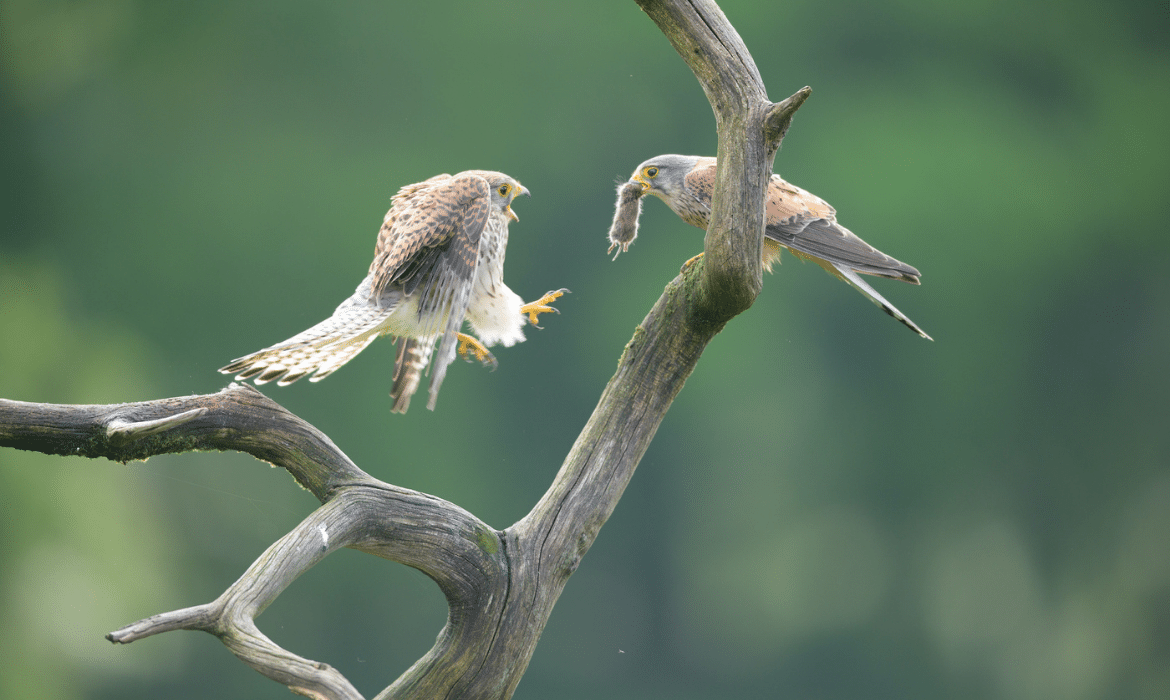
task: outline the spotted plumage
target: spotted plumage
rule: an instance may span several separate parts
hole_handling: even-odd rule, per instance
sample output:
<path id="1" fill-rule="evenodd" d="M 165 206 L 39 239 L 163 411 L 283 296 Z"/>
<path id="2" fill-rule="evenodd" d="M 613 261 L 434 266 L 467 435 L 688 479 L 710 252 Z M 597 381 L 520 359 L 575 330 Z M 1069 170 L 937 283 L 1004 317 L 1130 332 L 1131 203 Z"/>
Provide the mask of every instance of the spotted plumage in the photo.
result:
<path id="1" fill-rule="evenodd" d="M 890 315 L 924 338 L 931 339 L 925 332 L 862 279 L 857 273 L 885 277 L 919 285 L 920 274 L 918 270 L 885 254 L 868 244 L 837 222 L 835 209 L 819 197 L 772 174 L 765 202 L 765 234 L 763 262 L 768 271 L 779 260 L 781 249 L 787 249 L 800 259 L 813 261 L 830 273 L 854 287 Z M 650 159 L 638 166 L 628 184 L 635 183 L 642 187 L 644 195 L 652 195 L 661 199 L 686 222 L 705 230 L 709 223 L 717 165 L 716 158 L 670 154 Z M 624 244 L 623 250 L 633 241 L 632 235 Z"/>
<path id="2" fill-rule="evenodd" d="M 393 412 L 405 412 L 427 366 L 432 366 L 428 407 L 433 410 L 445 373 L 459 349 L 469 347 L 478 359 L 494 366 L 495 359 L 485 348 L 498 343 L 508 347 L 525 339 L 521 326 L 541 312 L 556 311 L 546 305 L 565 291 L 549 293 L 529 305 L 505 285 L 502 277 L 509 222 L 518 219 L 509 206 L 516 195 L 529 191 L 508 175 L 491 171 L 467 171 L 453 176 L 444 174 L 404 187 L 396 194 L 379 233 L 370 270 L 351 297 L 340 304 L 330 318 L 285 341 L 236 360 L 219 371 L 261 384 L 275 380 L 282 387 L 310 374 L 310 381 L 319 381 L 335 371 L 381 335 L 395 335 L 399 346 L 392 379 Z M 479 340 L 459 331 L 467 320 Z"/>

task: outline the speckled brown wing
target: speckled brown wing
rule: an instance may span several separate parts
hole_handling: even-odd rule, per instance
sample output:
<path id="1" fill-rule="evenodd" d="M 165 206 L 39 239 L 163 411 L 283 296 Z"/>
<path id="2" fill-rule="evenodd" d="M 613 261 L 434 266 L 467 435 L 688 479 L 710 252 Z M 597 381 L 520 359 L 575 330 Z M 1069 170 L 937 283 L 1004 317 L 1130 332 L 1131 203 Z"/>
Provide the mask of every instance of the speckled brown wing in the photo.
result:
<path id="1" fill-rule="evenodd" d="M 879 276 L 919 284 L 920 273 L 916 268 L 888 256 L 867 243 L 837 222 L 835 209 L 821 198 L 773 174 L 766 203 L 766 235 L 796 253 L 800 253 L 838 265 L 844 265 L 859 273 Z"/>
<path id="2" fill-rule="evenodd" d="M 373 276 L 372 292 L 375 299 L 393 285 L 401 285 L 405 294 L 413 294 L 421 285 L 425 301 L 435 303 L 442 290 L 434 289 L 440 261 L 454 278 L 470 282 L 478 259 L 479 240 L 488 217 L 491 191 L 486 179 L 473 174 L 465 173 L 456 176 L 438 175 L 424 182 L 408 186 L 399 191 L 380 231 L 370 272 Z"/>
<path id="3" fill-rule="evenodd" d="M 418 317 L 429 319 L 419 336 L 422 343 L 429 343 L 434 336 L 442 336 L 432 367 L 428 406 L 432 411 L 447 368 L 454 359 L 457 335 L 465 317 L 479 259 L 480 240 L 489 221 L 491 209 L 491 187 L 486 179 L 470 171 L 453 176 L 437 176 L 425 182 L 404 188 L 397 195 L 380 232 L 371 269 L 373 299 L 392 287 L 400 287 L 405 294 L 418 294 Z"/>

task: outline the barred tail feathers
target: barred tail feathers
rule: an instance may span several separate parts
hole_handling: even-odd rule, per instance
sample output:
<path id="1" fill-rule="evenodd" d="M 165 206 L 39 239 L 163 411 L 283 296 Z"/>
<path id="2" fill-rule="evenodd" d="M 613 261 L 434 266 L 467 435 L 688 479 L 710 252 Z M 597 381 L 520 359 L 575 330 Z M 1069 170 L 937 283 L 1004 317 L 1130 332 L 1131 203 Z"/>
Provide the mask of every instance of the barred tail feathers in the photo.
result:
<path id="1" fill-rule="evenodd" d="M 286 386 L 312 373 L 311 381 L 319 381 L 356 356 L 380 334 L 380 326 L 394 311 L 394 306 L 379 307 L 371 304 L 364 298 L 356 294 L 340 305 L 329 318 L 287 340 L 265 349 L 237 359 L 218 371 L 227 374 L 234 374 L 237 380 L 252 379 L 258 385 L 278 380 L 278 386 Z"/>
<path id="2" fill-rule="evenodd" d="M 391 411 L 395 413 L 405 413 L 409 406 L 411 398 L 419 387 L 422 375 L 429 363 L 435 347 L 434 337 L 424 339 L 400 338 L 396 341 L 398 345 L 393 378 L 393 383 L 390 395 L 394 402 Z"/>
<path id="3" fill-rule="evenodd" d="M 442 339 L 432 364 L 427 409 L 434 411 L 438 393 L 445 376 L 448 366 L 454 361 L 457 351 L 457 336 L 463 324 L 469 303 L 472 284 L 462 283 L 456 270 L 444 266 L 434 288 L 447 291 L 436 301 L 435 308 L 447 310 L 445 327 L 442 332 Z M 442 314 L 436 314 L 436 319 L 441 318 Z M 474 269 L 471 274 L 474 280 Z"/>

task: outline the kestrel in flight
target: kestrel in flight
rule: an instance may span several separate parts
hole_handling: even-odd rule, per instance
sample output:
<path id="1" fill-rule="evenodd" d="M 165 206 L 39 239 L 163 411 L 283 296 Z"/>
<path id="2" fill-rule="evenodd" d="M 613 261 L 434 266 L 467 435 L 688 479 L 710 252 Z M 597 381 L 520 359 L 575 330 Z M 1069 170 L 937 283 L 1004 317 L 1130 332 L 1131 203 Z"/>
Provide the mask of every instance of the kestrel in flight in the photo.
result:
<path id="1" fill-rule="evenodd" d="M 525 340 L 522 328 L 526 321 L 536 324 L 538 314 L 558 311 L 547 305 L 568 290 L 552 291 L 528 305 L 502 282 L 509 221 L 519 220 L 510 207 L 515 196 L 530 192 L 514 179 L 500 172 L 472 170 L 453 175 L 443 174 L 402 188 L 395 196 L 378 235 L 374 259 L 367 274 L 351 297 L 341 303 L 329 318 L 290 339 L 233 361 L 219 371 L 261 384 L 276 380 L 281 387 L 312 373 L 311 382 L 326 378 L 381 335 L 395 336 L 398 344 L 391 395 L 396 400 L 391 411 L 404 414 L 433 355 L 436 338 L 441 338 L 430 381 L 428 408 L 433 410 L 446 371 L 458 352 L 494 367 L 496 362 L 487 347 L 501 342 L 506 348 Z M 478 338 L 460 332 L 465 319 Z"/>
<path id="2" fill-rule="evenodd" d="M 886 312 L 924 338 L 932 338 L 863 280 L 858 273 L 895 279 L 918 285 L 920 276 L 919 270 L 877 250 L 837 222 L 835 209 L 823 200 L 773 173 L 765 201 L 766 217 L 763 264 L 770 271 L 784 247 L 800 259 L 813 261 L 830 273 L 853 286 Z M 686 222 L 704 230 L 708 227 L 717 163 L 716 158 L 679 155 L 663 155 L 647 160 L 637 167 L 630 180 L 619 187 L 619 197 L 610 236 L 611 249 L 620 246 L 619 252 L 626 250 L 636 236 L 640 197 L 647 194 L 658 197 Z"/>

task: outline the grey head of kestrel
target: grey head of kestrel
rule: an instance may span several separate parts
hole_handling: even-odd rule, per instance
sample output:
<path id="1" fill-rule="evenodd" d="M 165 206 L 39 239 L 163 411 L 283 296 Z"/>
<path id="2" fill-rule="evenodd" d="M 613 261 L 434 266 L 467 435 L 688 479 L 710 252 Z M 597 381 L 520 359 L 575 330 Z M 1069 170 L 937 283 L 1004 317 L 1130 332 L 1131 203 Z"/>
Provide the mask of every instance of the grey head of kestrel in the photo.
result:
<path id="1" fill-rule="evenodd" d="M 781 250 L 786 249 L 802 260 L 811 260 L 836 277 L 850 284 L 890 315 L 924 338 L 932 338 L 861 278 L 860 274 L 884 277 L 919 285 L 920 274 L 917 269 L 877 250 L 837 222 L 835 209 L 819 197 L 772 174 L 765 200 L 765 237 L 762 261 L 768 270 L 779 260 Z M 641 195 L 658 197 L 686 222 L 705 230 L 709 223 L 717 163 L 716 158 L 671 154 L 667 154 L 646 160 L 636 168 L 630 180 L 619 187 L 618 211 L 611 232 L 611 243 L 626 249 L 636 235 L 636 224 L 631 227 L 628 222 L 635 217 L 630 187 L 635 184 L 641 188 Z"/>

